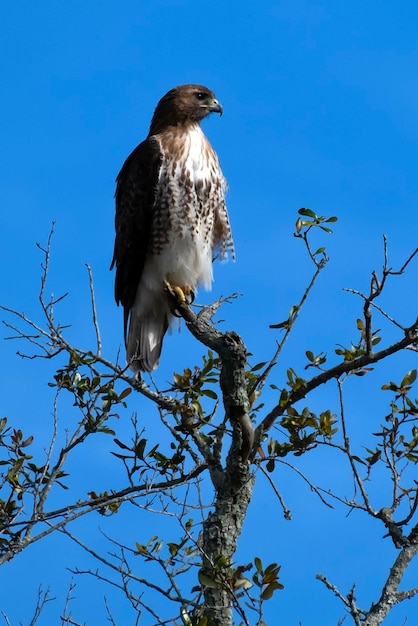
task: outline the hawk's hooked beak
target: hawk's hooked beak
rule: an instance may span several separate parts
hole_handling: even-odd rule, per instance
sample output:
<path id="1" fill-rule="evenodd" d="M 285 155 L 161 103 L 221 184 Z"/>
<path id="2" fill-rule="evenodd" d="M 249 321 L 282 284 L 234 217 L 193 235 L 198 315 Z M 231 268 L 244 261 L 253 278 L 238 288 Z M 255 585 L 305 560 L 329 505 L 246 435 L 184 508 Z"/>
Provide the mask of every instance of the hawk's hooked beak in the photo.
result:
<path id="1" fill-rule="evenodd" d="M 222 117 L 223 112 L 223 108 L 221 104 L 219 103 L 217 99 L 214 99 L 212 103 L 209 108 L 210 111 L 213 112 L 219 113 Z"/>

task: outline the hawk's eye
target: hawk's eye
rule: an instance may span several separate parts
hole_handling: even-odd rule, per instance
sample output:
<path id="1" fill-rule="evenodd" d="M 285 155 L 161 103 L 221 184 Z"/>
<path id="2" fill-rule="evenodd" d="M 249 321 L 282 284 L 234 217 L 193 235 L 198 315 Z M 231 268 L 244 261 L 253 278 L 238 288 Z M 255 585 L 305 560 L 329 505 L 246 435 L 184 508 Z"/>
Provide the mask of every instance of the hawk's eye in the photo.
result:
<path id="1" fill-rule="evenodd" d="M 204 100 L 206 96 L 206 94 L 202 92 L 196 92 L 196 94 L 195 94 L 197 99 L 200 100 Z"/>

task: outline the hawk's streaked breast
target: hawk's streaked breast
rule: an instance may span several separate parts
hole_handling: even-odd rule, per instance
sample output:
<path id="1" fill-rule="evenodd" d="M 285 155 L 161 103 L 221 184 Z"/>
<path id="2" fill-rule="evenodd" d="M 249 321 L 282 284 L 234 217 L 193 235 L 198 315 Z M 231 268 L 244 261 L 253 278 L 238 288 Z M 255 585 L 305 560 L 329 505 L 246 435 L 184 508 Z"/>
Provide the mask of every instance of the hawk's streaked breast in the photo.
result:
<path id="1" fill-rule="evenodd" d="M 228 220 L 215 236 L 215 222 L 221 215 L 226 214 L 225 199 L 226 182 L 223 176 L 217 157 L 198 124 L 189 127 L 181 133 L 169 131 L 156 137 L 161 147 L 162 160 L 159 174 L 155 216 L 152 232 L 152 253 L 162 257 L 157 263 L 161 263 L 161 271 L 169 273 L 169 280 L 183 285 L 182 277 L 187 273 L 189 286 L 195 289 L 200 282 L 209 290 L 212 282 L 212 256 L 214 246 L 224 250 L 231 249 L 232 240 Z"/>

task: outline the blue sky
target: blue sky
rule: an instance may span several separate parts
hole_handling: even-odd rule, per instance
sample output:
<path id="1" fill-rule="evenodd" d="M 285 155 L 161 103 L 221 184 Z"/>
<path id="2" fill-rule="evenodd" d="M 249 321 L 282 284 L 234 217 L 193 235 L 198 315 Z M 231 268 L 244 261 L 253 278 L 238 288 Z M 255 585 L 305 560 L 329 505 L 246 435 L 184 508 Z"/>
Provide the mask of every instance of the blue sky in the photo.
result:
<path id="1" fill-rule="evenodd" d="M 257 363 L 271 356 L 276 336 L 267 325 L 283 320 L 303 291 L 311 272 L 300 244 L 292 235 L 297 209 L 306 205 L 322 215 L 339 215 L 334 236 L 321 238 L 331 257 L 272 381 L 280 387 L 286 366 L 303 367 L 305 350 L 328 352 L 331 360 L 335 343 L 355 340 L 359 303 L 341 288 L 367 289 L 371 270 L 382 266 L 382 233 L 388 236 L 390 263 L 398 267 L 417 245 L 418 45 L 416 30 L 418 7 L 412 0 L 344 3 L 312 0 L 199 3 L 190 0 L 27 2 L 4 2 L 0 9 L 0 56 L 2 63 L 0 178 L 3 209 L 0 215 L 2 268 L 2 302 L 40 320 L 36 301 L 41 257 L 34 243 L 46 241 L 51 222 L 56 221 L 49 289 L 56 295 L 70 292 L 57 313 L 60 321 L 73 324 L 68 335 L 82 347 L 92 346 L 86 261 L 92 266 L 105 355 L 114 360 L 122 340 L 122 314 L 113 301 L 113 275 L 108 271 L 113 249 L 114 180 L 126 156 L 146 134 L 156 101 L 174 85 L 189 82 L 207 83 L 224 106 L 224 115 L 204 121 L 204 129 L 217 151 L 229 185 L 228 204 L 237 251 L 237 262 L 216 266 L 213 297 L 240 291 L 242 298 L 222 311 L 225 327 L 239 331 Z M 360 604 L 370 604 L 394 553 L 373 523 L 358 514 L 345 519 L 346 510 L 325 510 L 291 472 L 284 470 L 276 479 L 293 514 L 293 522 L 285 522 L 271 490 L 260 475 L 240 549 L 240 563 L 257 555 L 281 563 L 285 589 L 269 606 L 271 624 L 278 611 L 289 626 L 335 624 L 343 608 L 313 577 L 320 570 L 346 592 L 356 580 Z M 86 558 L 58 537 L 24 553 L 1 571 L 1 609 L 9 614 L 12 624 L 28 621 L 39 581 L 50 586 L 58 601 L 49 605 L 45 624 L 61 609 L 70 574 L 65 570 L 71 553 L 74 565 Z M 50 431 L 50 364 L 17 360 L 15 344 L 2 342 L 2 411 L 13 424 L 41 437 Z M 411 355 L 392 362 L 365 380 L 353 380 L 349 402 L 354 440 L 363 446 L 387 409 L 387 397 L 372 397 L 389 378 L 398 379 L 415 363 Z M 201 349 L 185 331 L 167 337 L 156 381 L 164 388 L 173 372 L 200 361 Z M 319 451 L 297 462 L 323 486 L 352 490 L 337 459 Z M 418 301 L 414 273 L 390 285 L 384 304 L 406 324 L 413 321 Z M 94 584 L 84 593 L 77 582 L 77 619 L 88 624 L 106 623 L 101 601 L 105 590 Z M 88 489 L 107 479 L 107 452 L 98 447 L 76 460 L 80 480 L 89 475 Z M 149 429 L 151 409 L 137 397 L 131 404 Z M 413 603 L 399 608 L 387 625 L 398 624 L 417 607 Z M 336 407 L 336 395 L 331 388 L 315 399 L 320 408 L 325 402 Z M 79 530 L 94 538 L 96 519 Z M 125 620 L 122 601 L 116 611 L 121 624 Z M 209 303 L 211 295 L 201 292 L 198 300 Z M 415 586 L 418 570 L 415 566 L 409 580 Z M 369 419 L 372 425 L 365 431 L 358 427 Z M 19 587 L 19 606 L 11 595 Z M 57 550 L 67 558 L 56 559 Z"/>

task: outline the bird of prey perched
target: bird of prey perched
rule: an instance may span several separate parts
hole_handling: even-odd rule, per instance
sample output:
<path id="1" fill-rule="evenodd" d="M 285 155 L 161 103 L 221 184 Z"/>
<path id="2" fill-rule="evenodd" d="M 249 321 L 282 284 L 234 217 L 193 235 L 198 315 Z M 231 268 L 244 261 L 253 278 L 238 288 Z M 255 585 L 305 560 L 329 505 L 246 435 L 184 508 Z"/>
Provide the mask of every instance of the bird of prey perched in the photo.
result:
<path id="1" fill-rule="evenodd" d="M 225 200 L 226 184 L 217 156 L 200 127 L 200 122 L 212 112 L 223 114 L 222 107 L 211 90 L 201 85 L 187 84 L 174 87 L 159 102 L 153 115 L 148 136 L 127 158 L 117 178 L 114 256 L 111 267 L 116 266 L 115 300 L 124 307 L 124 332 L 128 363 L 135 372 L 155 370 L 158 365 L 164 336 L 173 318 L 172 303 L 167 292 L 175 293 L 180 302 L 191 302 L 199 284 L 210 290 L 213 281 L 212 263 L 215 256 L 226 258 L 229 252 L 234 257 L 234 248 Z"/>

